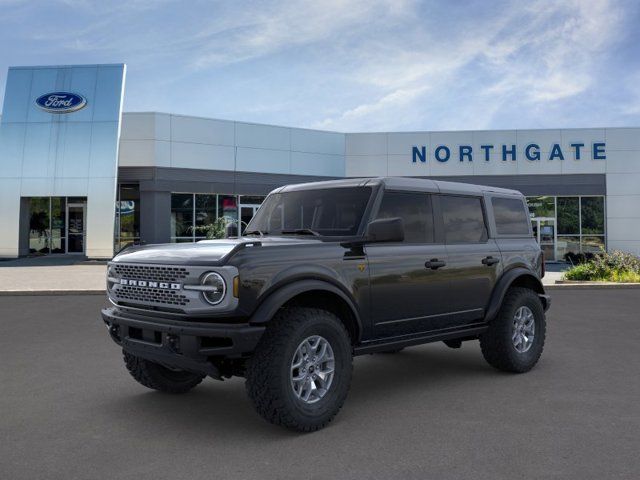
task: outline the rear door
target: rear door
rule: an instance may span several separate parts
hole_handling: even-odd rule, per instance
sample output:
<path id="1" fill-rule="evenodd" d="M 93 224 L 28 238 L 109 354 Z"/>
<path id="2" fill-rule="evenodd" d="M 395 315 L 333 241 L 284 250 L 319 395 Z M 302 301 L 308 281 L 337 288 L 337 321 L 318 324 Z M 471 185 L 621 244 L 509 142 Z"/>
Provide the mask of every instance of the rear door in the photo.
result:
<path id="1" fill-rule="evenodd" d="M 375 334 L 379 337 L 403 335 L 441 328 L 448 310 L 448 285 L 446 277 L 447 259 L 446 249 L 434 227 L 433 198 L 429 193 L 415 192 L 385 191 L 376 218 L 390 218 L 399 217 L 403 220 L 405 231 L 404 243 L 375 243 L 366 245 L 370 276 L 371 313 Z"/>
<path id="2" fill-rule="evenodd" d="M 484 317 L 484 312 L 502 267 L 502 262 L 500 252 L 494 239 L 489 238 L 483 196 L 451 195 L 444 194 L 439 196 L 443 220 L 444 235 L 448 260 L 447 276 L 450 282 L 451 292 L 451 325 L 462 325 L 474 322 Z"/>

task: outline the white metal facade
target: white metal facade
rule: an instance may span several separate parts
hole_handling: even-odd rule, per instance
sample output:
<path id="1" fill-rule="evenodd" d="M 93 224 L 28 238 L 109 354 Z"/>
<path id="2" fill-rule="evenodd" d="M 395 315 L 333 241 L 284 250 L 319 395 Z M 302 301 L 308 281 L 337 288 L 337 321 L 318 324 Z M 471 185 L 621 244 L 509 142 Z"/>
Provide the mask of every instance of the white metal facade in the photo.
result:
<path id="1" fill-rule="evenodd" d="M 117 163 L 125 69 L 123 64 L 43 67 L 16 67 L 9 70 L 0 129 L 0 230 L 0 257 L 17 257 L 19 248 L 20 198 L 24 197 L 75 196 L 87 198 L 86 228 L 86 254 L 90 257 L 111 257 L 113 252 L 115 188 L 117 179 Z M 59 91 L 69 91 L 81 93 L 87 100 L 86 108 L 67 114 L 48 113 L 37 107 L 35 100 L 46 93 Z"/>

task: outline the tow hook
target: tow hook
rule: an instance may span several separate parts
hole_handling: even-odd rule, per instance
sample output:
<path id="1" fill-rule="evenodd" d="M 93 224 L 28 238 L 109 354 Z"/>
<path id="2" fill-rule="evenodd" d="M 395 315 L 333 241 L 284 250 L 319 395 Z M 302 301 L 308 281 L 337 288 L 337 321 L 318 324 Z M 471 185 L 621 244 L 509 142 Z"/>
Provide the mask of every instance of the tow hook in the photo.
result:
<path id="1" fill-rule="evenodd" d="M 175 353 L 179 353 L 179 338 L 175 335 L 171 334 L 167 334 L 166 341 L 167 339 L 167 345 L 170 350 Z"/>
<path id="2" fill-rule="evenodd" d="M 119 325 L 107 324 L 108 331 L 113 340 L 120 345 L 121 341 L 120 330 Z"/>

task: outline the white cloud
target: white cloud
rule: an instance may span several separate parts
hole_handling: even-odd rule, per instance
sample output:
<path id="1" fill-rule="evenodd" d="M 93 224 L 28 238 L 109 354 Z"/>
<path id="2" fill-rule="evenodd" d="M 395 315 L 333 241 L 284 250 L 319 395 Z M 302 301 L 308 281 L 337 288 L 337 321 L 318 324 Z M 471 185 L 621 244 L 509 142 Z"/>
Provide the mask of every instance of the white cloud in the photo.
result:
<path id="1" fill-rule="evenodd" d="M 485 128 L 491 124 L 492 115 L 504 105 L 514 102 L 539 106 L 578 95 L 588 90 L 598 72 L 597 56 L 615 40 L 619 32 L 621 14 L 614 1 L 606 0 L 554 2 L 539 0 L 524 8 L 519 4 L 501 12 L 489 24 L 483 23 L 481 28 L 470 18 L 457 25 L 457 30 L 466 32 L 449 41 L 428 39 L 421 50 L 407 52 L 404 45 L 393 45 L 383 58 L 392 58 L 389 62 L 375 58 L 361 69 L 352 73 L 353 81 L 364 78 L 375 87 L 375 98 L 348 108 L 342 113 L 319 121 L 316 125 L 347 130 L 357 129 L 373 123 L 381 127 L 393 128 L 399 113 L 394 107 L 400 102 L 405 105 L 401 92 L 417 92 L 412 99 L 419 99 L 423 91 L 429 91 L 429 97 L 449 98 L 452 107 L 449 113 L 434 112 L 429 106 L 429 98 L 423 98 L 420 107 L 408 106 L 410 116 L 417 107 L 425 117 L 433 113 L 437 129 L 444 125 L 456 125 L 460 128 Z M 464 83 L 468 75 L 476 75 L 475 90 L 467 102 L 461 105 L 455 94 L 465 94 L 457 85 Z M 471 125 L 460 123 L 461 117 L 471 119 Z M 382 116 L 373 121 L 367 117 L 374 113 Z"/>
<path id="2" fill-rule="evenodd" d="M 128 100 L 138 109 L 160 108 L 152 103 L 174 88 L 197 89 L 200 97 L 215 96 L 217 101 L 165 104 L 163 108 L 201 115 L 248 115 L 249 120 L 353 131 L 364 130 L 489 128 L 515 120 L 531 127 L 548 120 L 542 114 L 602 88 L 602 62 L 620 37 L 625 34 L 623 0 L 536 0 L 503 4 L 448 2 L 441 0 L 321 0 L 202 2 L 135 0 L 123 2 L 76 0 L 58 0 L 55 7 L 46 1 L 0 0 L 6 13 L 0 24 L 5 32 L 4 43 L 25 44 L 22 63 L 40 63 L 44 57 L 52 63 L 68 63 L 70 56 L 80 62 L 125 61 L 129 64 Z M 73 8 L 77 23 L 67 29 L 43 20 L 42 8 Z M 634 111 L 637 95 L 628 99 L 629 107 L 610 108 L 612 112 Z M 514 115 L 516 111 L 527 112 L 528 117 Z M 13 24 L 26 26 L 14 31 Z"/>
<path id="3" fill-rule="evenodd" d="M 284 49 L 289 49 L 321 42 L 331 43 L 338 36 L 348 35 L 350 30 L 359 26 L 378 16 L 402 16 L 409 2 L 401 0 L 327 0 L 320 1 L 297 0 L 293 1 L 271 3 L 261 9 L 255 8 L 234 10 L 234 15 L 225 17 L 199 32 L 192 40 L 198 54 L 192 64 L 199 68 L 204 68 L 238 62 L 269 55 Z"/>

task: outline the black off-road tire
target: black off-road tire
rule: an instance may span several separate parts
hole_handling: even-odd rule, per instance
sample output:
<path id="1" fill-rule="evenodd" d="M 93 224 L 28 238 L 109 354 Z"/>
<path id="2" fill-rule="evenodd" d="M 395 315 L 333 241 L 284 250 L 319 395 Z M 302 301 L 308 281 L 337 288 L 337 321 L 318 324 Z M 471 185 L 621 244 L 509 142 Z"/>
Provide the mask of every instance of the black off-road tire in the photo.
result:
<path id="1" fill-rule="evenodd" d="M 202 382 L 204 375 L 194 373 L 181 370 L 171 370 L 159 364 L 140 358 L 123 350 L 124 361 L 128 371 L 135 380 L 145 387 L 167 393 L 176 394 L 180 394 L 188 392 Z"/>
<path id="2" fill-rule="evenodd" d="M 486 361 L 495 368 L 502 371 L 517 373 L 523 373 L 532 369 L 538 361 L 543 351 L 546 332 L 546 324 L 544 308 L 536 293 L 530 289 L 517 287 L 508 289 L 499 312 L 495 319 L 491 321 L 488 331 L 480 336 L 480 344 L 482 353 Z M 521 353 L 516 350 L 512 340 L 514 315 L 520 306 L 527 306 L 533 314 L 535 321 L 535 330 L 533 343 L 528 351 Z"/>
<path id="3" fill-rule="evenodd" d="M 349 390 L 352 373 L 352 350 L 350 336 L 340 319 L 330 312 L 316 308 L 294 307 L 280 310 L 271 321 L 248 363 L 246 374 L 246 390 L 258 413 L 265 419 L 271 423 L 302 432 L 311 432 L 325 427 L 335 416 L 343 405 Z M 335 365 L 334 377 L 326 394 L 315 403 L 307 404 L 295 396 L 291 383 L 291 363 L 298 346 L 307 338 L 318 334 L 328 341 L 334 353 Z"/>

